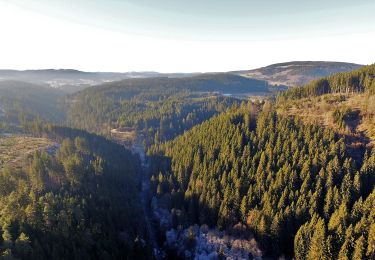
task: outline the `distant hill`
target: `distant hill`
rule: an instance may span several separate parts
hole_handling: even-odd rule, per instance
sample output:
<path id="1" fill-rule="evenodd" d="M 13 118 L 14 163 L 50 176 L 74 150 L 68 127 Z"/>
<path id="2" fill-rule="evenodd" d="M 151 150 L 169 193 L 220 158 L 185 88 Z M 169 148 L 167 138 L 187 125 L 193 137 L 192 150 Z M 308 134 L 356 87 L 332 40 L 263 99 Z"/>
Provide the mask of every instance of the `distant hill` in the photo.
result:
<path id="1" fill-rule="evenodd" d="M 345 72 L 354 70 L 360 68 L 362 65 L 350 63 L 340 62 L 312 61 L 292 61 L 294 62 L 279 63 L 252 70 L 235 71 L 230 73 L 242 76 L 267 81 L 269 84 L 274 85 L 297 86 L 302 85 L 312 80 L 339 72 Z"/>
<path id="2" fill-rule="evenodd" d="M 26 70 L 22 71 L 18 70 L 0 70 L 0 81 L 7 80 L 14 80 L 49 86 L 60 89 L 67 93 L 72 93 L 77 92 L 90 86 L 128 79 L 151 78 L 184 78 L 196 76 L 206 78 L 216 75 L 221 75 L 232 74 L 249 78 L 266 81 L 271 85 L 278 85 L 287 86 L 302 85 L 314 79 L 330 75 L 339 72 L 351 71 L 362 66 L 357 64 L 340 62 L 300 61 L 295 62 L 279 63 L 252 70 L 235 71 L 227 73 L 162 73 L 150 71 L 142 72 L 126 72 L 122 73 L 112 72 L 87 72 L 71 69 L 64 69 Z"/>
<path id="3" fill-rule="evenodd" d="M 336 93 L 356 93 L 367 92 L 373 94 L 375 93 L 375 64 L 371 64 L 373 65 L 364 66 L 358 69 L 348 72 L 341 72 L 325 77 L 314 80 L 308 83 L 303 86 L 298 88 L 294 88 L 282 93 L 281 96 L 283 98 L 296 98 L 317 96 L 325 94 Z"/>
<path id="4" fill-rule="evenodd" d="M 22 71 L 16 70 L 0 70 L 0 81 L 5 80 L 12 80 L 23 81 L 37 84 L 41 84 L 55 88 L 61 89 L 65 92 L 70 93 L 76 92 L 92 85 L 97 85 L 109 82 L 132 78 L 143 78 L 163 76 L 172 77 L 181 77 L 194 74 L 175 73 L 163 74 L 156 72 L 128 72 L 124 73 L 106 72 L 87 72 L 70 69 L 61 69 L 57 70 L 53 69 L 48 69 L 44 70 L 26 70 Z"/>
<path id="5" fill-rule="evenodd" d="M 196 92 L 216 92 L 236 94 L 260 92 L 269 92 L 268 85 L 266 81 L 248 78 L 226 73 L 214 73 L 212 74 L 203 74 L 195 76 L 179 78 L 159 77 L 152 78 L 130 79 L 104 84 L 86 90 L 83 92 L 118 92 L 130 94 L 131 93 L 139 93 L 145 91 L 149 91 L 153 92 L 158 91 L 169 91 L 173 90 L 178 91 L 186 90 Z"/>

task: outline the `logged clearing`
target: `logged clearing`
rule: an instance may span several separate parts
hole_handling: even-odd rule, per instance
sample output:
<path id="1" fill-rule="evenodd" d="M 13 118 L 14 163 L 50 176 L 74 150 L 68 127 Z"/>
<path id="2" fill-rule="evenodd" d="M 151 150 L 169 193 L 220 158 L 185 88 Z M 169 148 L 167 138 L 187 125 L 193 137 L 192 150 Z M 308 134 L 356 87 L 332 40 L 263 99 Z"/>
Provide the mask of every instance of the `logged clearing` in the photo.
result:
<path id="1" fill-rule="evenodd" d="M 322 96 L 292 100 L 288 104 L 278 106 L 278 113 L 299 117 L 306 123 L 318 124 L 332 129 L 342 135 L 345 136 L 349 146 L 364 146 L 369 147 L 374 146 L 375 142 L 375 95 L 363 94 L 328 94 Z"/>
<path id="2" fill-rule="evenodd" d="M 23 136 L 11 136 L 9 137 L 0 137 L 0 168 L 2 168 L 5 164 L 10 163 L 13 165 L 19 166 L 23 159 L 37 150 L 43 150 L 53 145 L 53 143 L 47 139 L 43 138 L 38 138 Z"/>
<path id="3" fill-rule="evenodd" d="M 128 127 L 121 127 L 123 128 L 119 128 L 113 129 L 111 131 L 111 137 L 116 141 L 125 145 L 131 145 L 134 141 L 136 138 L 136 133 L 135 129 Z"/>

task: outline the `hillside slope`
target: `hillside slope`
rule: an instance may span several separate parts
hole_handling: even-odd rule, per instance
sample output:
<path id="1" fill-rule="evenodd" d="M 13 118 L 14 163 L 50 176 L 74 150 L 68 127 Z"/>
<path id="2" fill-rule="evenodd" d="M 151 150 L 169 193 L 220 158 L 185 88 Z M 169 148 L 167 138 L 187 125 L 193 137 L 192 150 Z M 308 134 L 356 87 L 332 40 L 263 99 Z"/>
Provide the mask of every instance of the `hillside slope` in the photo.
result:
<path id="1" fill-rule="evenodd" d="M 187 132 L 174 140 L 154 147 L 150 150 L 152 173 L 151 182 L 155 197 L 156 204 L 170 212 L 172 222 L 171 227 L 207 224 L 228 231 L 232 230 L 240 239 L 254 234 L 263 251 L 263 255 L 279 256 L 283 254 L 301 259 L 337 259 L 346 255 L 350 260 L 353 252 L 362 259 L 373 257 L 375 252 L 373 248 L 374 243 L 375 221 L 373 211 L 375 207 L 375 150 L 368 149 L 363 161 L 355 162 L 348 153 L 344 141 L 330 129 L 325 129 L 313 124 L 306 124 L 295 118 L 277 114 L 271 105 L 265 103 L 260 114 L 255 113 L 259 109 L 250 103 L 240 108 L 213 118 Z M 359 240 L 361 244 L 349 242 Z M 223 253 L 231 256 L 231 251 Z M 192 254 L 198 253 L 192 248 Z"/>
<path id="2" fill-rule="evenodd" d="M 0 137 L 0 206 L 1 210 L 0 219 L 1 233 L 0 248 L 1 258 L 12 259 L 123 259 L 127 258 L 140 259 L 152 257 L 147 244 L 137 241 L 147 239 L 147 232 L 145 228 L 143 212 L 137 189 L 140 177 L 140 160 L 125 148 L 102 137 L 78 130 L 35 122 L 30 122 L 26 130 L 30 136 Z M 47 148 L 55 143 L 54 150 Z"/>
<path id="3" fill-rule="evenodd" d="M 255 237 L 262 250 L 262 255 L 278 256 L 282 254 L 299 259 L 373 258 L 375 254 L 373 236 L 375 229 L 374 207 L 375 199 L 375 149 L 372 144 L 375 127 L 374 64 L 349 72 L 343 72 L 313 81 L 301 87 L 291 89 L 279 95 L 276 103 L 244 103 L 197 126 L 171 141 L 153 146 L 149 151 L 152 175 L 151 180 L 154 197 L 153 205 L 157 205 L 157 215 L 168 215 L 172 221 L 168 223 L 161 219 L 166 234 L 173 234 L 175 228 L 180 225 L 187 227 L 194 224 L 208 225 L 237 235 L 239 239 Z M 232 250 L 231 246 L 221 253 L 229 257 L 240 251 L 242 255 L 255 254 L 249 245 Z M 202 253 L 200 246 L 189 248 L 186 244 L 185 248 L 196 256 Z M 186 234 L 200 234 L 192 228 L 187 228 Z"/>
<path id="4" fill-rule="evenodd" d="M 370 147 L 375 145 L 375 95 L 371 95 L 358 93 L 350 94 L 327 94 L 320 96 L 291 100 L 286 103 L 278 103 L 278 113 L 285 115 L 298 117 L 306 123 L 314 124 L 329 128 L 344 137 L 348 147 L 352 148 L 353 156 L 358 152 L 363 153 L 365 147 Z"/>
<path id="5" fill-rule="evenodd" d="M 232 73 L 246 77 L 267 81 L 271 85 L 300 86 L 312 80 L 339 72 L 345 72 L 360 68 L 362 65 L 350 63 L 338 62 L 310 61 L 294 61 L 292 62 L 280 63 L 271 65 L 257 69 L 232 72 Z"/>
<path id="6" fill-rule="evenodd" d="M 64 114 L 59 105 L 59 99 L 63 97 L 64 93 L 60 90 L 34 84 L 18 81 L 0 81 L 0 118 L 4 121 L 10 123 L 19 123 L 20 120 L 29 119 L 40 117 L 50 121 L 59 122 L 63 121 L 64 117 Z"/>
<path id="7" fill-rule="evenodd" d="M 370 65 L 351 72 L 339 73 L 332 75 L 328 77 L 315 80 L 301 87 L 292 89 L 280 94 L 277 100 L 278 112 L 282 114 L 296 116 L 302 119 L 307 123 L 318 124 L 330 128 L 346 137 L 347 144 L 351 147 L 371 146 L 375 144 L 375 65 Z"/>

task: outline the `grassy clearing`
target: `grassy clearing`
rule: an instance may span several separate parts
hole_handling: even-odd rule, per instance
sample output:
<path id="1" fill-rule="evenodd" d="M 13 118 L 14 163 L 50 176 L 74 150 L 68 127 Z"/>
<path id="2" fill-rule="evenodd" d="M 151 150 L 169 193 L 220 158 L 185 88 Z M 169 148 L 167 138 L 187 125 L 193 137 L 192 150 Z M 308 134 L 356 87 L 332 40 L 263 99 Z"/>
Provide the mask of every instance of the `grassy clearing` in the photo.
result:
<path id="1" fill-rule="evenodd" d="M 43 138 L 38 138 L 23 136 L 11 136 L 9 137 L 0 137 L 0 168 L 4 167 L 4 165 L 8 164 L 12 164 L 12 166 L 20 166 L 24 158 L 31 154 L 35 151 L 45 149 L 53 144 L 52 142 L 47 139 Z"/>
<path id="2" fill-rule="evenodd" d="M 125 145 L 131 145 L 134 141 L 136 138 L 136 133 L 135 129 L 128 127 L 124 127 L 122 128 L 112 129 L 111 132 L 111 137 L 116 141 Z"/>
<path id="3" fill-rule="evenodd" d="M 288 104 L 278 105 L 278 113 L 296 116 L 300 118 L 307 123 L 317 124 L 331 128 L 337 132 L 348 137 L 351 137 L 351 145 L 360 145 L 373 146 L 375 143 L 375 95 L 370 96 L 369 94 L 329 94 L 321 96 L 296 100 L 291 100 Z"/>

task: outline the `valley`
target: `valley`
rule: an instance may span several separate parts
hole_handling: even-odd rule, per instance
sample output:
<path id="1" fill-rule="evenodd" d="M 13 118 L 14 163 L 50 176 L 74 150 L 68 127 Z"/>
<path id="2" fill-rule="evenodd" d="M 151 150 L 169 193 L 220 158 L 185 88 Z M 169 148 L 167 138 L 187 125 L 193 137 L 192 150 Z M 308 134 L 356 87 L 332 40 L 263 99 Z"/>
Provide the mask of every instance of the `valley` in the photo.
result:
<path id="1" fill-rule="evenodd" d="M 0 0 L 0 260 L 375 260 L 375 64 L 374 58 L 375 34 L 375 0 L 257 1 L 227 1 L 81 0 L 77 1 L 55 0 Z"/>
<path id="2" fill-rule="evenodd" d="M 64 258 L 82 255 L 88 258 L 120 258 L 124 256 L 151 259 L 276 259 L 280 257 L 304 259 L 328 258 L 333 259 L 343 255 L 361 254 L 365 257 L 373 257 L 374 207 L 375 132 L 374 64 L 349 72 L 342 72 L 312 81 L 303 86 L 277 90 L 264 81 L 228 74 L 213 74 L 174 78 L 153 78 L 127 79 L 90 87 L 75 93 L 63 94 L 57 90 L 26 83 L 3 82 L 2 102 L 1 147 L 0 152 L 2 171 L 0 178 L 1 206 L 5 209 L 0 217 L 0 223 L 7 242 L 1 252 L 25 259 L 43 255 L 42 260 L 59 253 Z M 59 246 L 44 245 L 40 234 L 60 242 Z M 25 252 L 15 246 L 21 238 L 32 250 Z M 16 95 L 17 87 L 31 95 Z M 30 215 L 30 209 L 43 217 L 39 223 L 37 215 Z M 75 219 L 78 211 L 83 221 Z M 16 203 L 13 199 L 14 192 L 18 193 Z M 65 196 L 70 198 L 72 202 L 65 202 Z M 78 252 L 77 244 L 84 245 Z M 81 234 L 81 238 L 69 234 Z M 74 220 L 65 220 L 70 215 Z"/>

